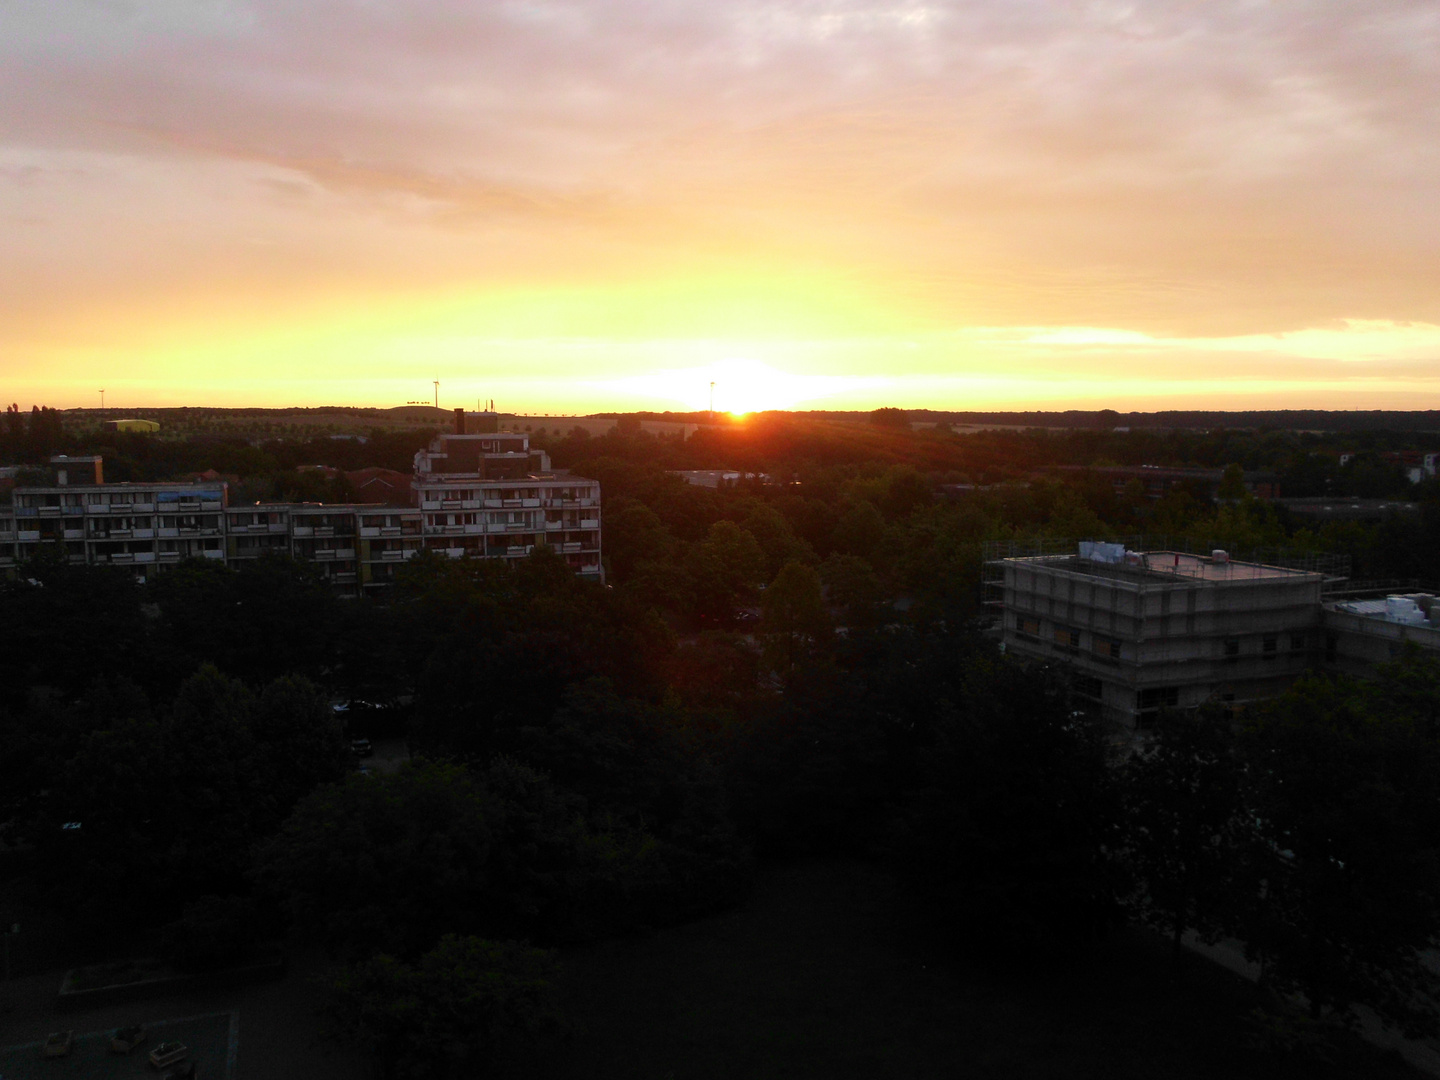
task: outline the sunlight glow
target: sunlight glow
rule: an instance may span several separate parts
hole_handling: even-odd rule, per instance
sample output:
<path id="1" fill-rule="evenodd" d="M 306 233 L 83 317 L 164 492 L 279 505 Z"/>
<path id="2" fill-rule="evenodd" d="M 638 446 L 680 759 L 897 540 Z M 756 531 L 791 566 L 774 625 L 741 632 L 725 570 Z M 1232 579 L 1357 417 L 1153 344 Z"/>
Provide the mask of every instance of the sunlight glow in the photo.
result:
<path id="1" fill-rule="evenodd" d="M 608 390 L 626 395 L 652 399 L 689 410 L 710 409 L 710 390 L 713 382 L 715 411 L 739 416 L 770 410 L 785 410 L 882 385 L 886 380 L 868 377 L 795 374 L 752 359 L 729 358 L 704 367 L 663 370 L 601 384 Z"/>

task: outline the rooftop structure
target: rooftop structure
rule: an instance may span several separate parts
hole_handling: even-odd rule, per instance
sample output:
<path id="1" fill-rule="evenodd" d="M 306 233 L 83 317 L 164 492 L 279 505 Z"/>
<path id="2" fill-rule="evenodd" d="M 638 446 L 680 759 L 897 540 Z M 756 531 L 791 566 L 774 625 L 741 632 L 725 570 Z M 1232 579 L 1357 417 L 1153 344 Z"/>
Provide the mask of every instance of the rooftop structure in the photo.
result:
<path id="1" fill-rule="evenodd" d="M 470 555 L 519 559 L 541 544 L 554 548 L 578 574 L 603 578 L 600 542 L 600 487 L 596 481 L 552 469 L 548 454 L 530 448 L 528 434 L 495 431 L 467 433 L 468 419 L 462 410 L 456 410 L 456 431 L 440 435 L 415 456 L 414 492 L 422 517 L 423 545 L 455 557 Z"/>
<path id="2" fill-rule="evenodd" d="M 1428 593 L 1389 595 L 1382 599 L 1338 601 L 1324 604 L 1321 618 L 1326 666 L 1341 673 L 1363 677 L 1373 673 L 1377 666 L 1398 659 L 1408 646 L 1440 654 L 1440 598 Z"/>

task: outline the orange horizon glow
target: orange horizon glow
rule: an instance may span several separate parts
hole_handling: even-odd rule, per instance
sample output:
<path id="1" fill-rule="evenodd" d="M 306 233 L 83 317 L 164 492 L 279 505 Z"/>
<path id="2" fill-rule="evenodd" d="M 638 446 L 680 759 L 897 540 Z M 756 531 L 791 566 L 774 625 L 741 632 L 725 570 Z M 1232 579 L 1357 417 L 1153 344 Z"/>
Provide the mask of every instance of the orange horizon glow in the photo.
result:
<path id="1" fill-rule="evenodd" d="M 0 7 L 0 368 L 7 402 L 68 407 L 154 407 L 392 406 L 430 397 L 438 375 L 443 406 L 493 398 L 512 413 L 703 410 L 713 380 L 717 410 L 923 408 L 952 409 L 1440 408 L 1440 160 L 1433 147 L 1432 87 L 1440 76 L 1440 19 L 1400 0 L 1347 9 L 1313 0 L 1261 8 L 1235 0 L 1193 5 L 1085 3 L 845 3 L 544 0 L 460 8 L 334 0 L 320 10 L 269 0 L 204 5 L 52 3 Z"/>

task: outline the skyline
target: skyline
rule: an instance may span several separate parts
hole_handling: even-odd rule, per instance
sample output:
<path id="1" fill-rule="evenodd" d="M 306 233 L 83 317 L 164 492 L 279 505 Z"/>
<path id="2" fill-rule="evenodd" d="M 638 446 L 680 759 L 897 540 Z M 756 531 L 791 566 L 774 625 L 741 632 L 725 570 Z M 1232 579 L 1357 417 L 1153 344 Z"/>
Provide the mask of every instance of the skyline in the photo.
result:
<path id="1" fill-rule="evenodd" d="M 1426 408 L 1440 407 L 1440 142 L 1440 10 L 1405 0 L 1345 12 L 1320 3 L 721 3 L 420 3 L 95 3 L 23 1 L 0 9 L 0 356 L 11 401 L 72 407 L 161 406 L 397 405 L 424 396 L 436 377 L 455 402 L 491 397 L 507 412 L 695 409 L 716 381 L 717 408 Z"/>

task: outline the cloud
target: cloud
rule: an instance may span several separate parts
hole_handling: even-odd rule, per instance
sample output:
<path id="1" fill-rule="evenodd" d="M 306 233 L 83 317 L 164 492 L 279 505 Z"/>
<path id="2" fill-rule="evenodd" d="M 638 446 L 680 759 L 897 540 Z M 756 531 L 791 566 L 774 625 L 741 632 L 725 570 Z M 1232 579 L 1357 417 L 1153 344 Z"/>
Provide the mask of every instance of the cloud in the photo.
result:
<path id="1" fill-rule="evenodd" d="M 497 0 L 13 0 L 0 9 L 0 221 L 27 221 L 27 238 L 0 269 L 0 307 L 23 314 L 28 341 L 65 325 L 110 326 L 85 312 L 224 308 L 247 296 L 371 302 L 412 289 L 663 287 L 677 279 L 807 277 L 839 279 L 922 334 L 976 326 L 1100 327 L 1167 340 L 1246 338 L 1357 319 L 1440 323 L 1440 94 L 1440 9 L 1429 0 L 1336 4 L 1323 0 L 987 0 L 879 3 L 862 0 Z"/>

